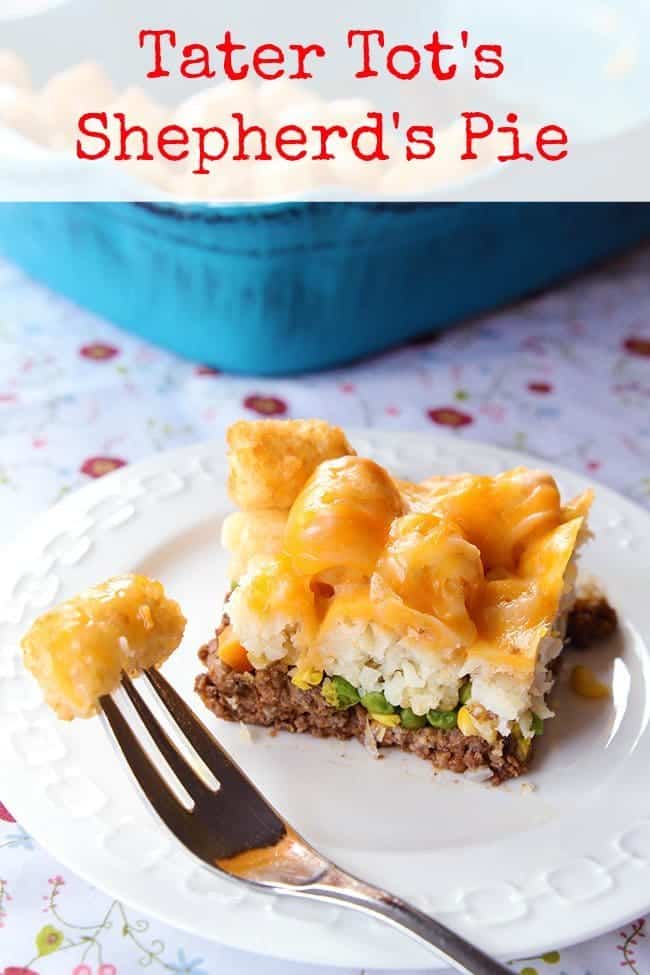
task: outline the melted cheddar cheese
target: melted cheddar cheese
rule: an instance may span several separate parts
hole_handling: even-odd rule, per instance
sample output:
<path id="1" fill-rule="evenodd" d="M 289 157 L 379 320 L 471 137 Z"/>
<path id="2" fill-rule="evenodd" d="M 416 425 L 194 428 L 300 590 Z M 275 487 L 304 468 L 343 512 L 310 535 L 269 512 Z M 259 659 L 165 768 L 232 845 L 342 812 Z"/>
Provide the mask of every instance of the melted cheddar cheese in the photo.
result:
<path id="1" fill-rule="evenodd" d="M 385 470 L 371 460 L 350 456 L 322 463 L 301 492 L 290 510 L 283 545 L 284 554 L 294 574 L 314 576 L 343 570 L 345 581 L 369 578 L 384 548 L 393 521 L 403 513 L 404 507 L 399 491 Z"/>

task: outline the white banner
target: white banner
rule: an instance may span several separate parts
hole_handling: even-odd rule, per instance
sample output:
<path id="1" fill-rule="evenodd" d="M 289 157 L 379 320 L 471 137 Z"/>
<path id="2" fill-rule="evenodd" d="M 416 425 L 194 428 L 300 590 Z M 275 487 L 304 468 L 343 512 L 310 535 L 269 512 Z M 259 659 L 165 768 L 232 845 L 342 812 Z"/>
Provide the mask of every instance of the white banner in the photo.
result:
<path id="1" fill-rule="evenodd" d="M 193 0 L 1 0 L 0 15 L 0 200 L 171 200 L 209 203 L 290 200 L 649 200 L 650 103 L 650 4 L 645 0 L 438 0 L 358 0 L 352 3 L 311 4 L 292 0 L 239 0 L 226 5 Z"/>

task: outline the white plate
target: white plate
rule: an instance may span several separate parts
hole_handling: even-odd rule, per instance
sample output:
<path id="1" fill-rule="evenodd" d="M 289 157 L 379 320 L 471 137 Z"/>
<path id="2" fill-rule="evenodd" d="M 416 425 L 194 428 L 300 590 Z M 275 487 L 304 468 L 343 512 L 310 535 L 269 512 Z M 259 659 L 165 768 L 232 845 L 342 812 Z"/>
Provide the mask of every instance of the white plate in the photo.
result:
<path id="1" fill-rule="evenodd" d="M 649 638 L 650 516 L 603 487 L 598 492 L 592 523 L 597 535 L 584 559 L 585 569 L 602 579 L 622 618 L 622 630 L 613 645 L 589 652 L 586 659 L 613 682 L 612 702 L 581 701 L 559 686 L 557 719 L 549 723 L 527 789 L 519 780 L 496 789 L 448 775 L 434 775 L 429 763 L 396 753 L 375 763 L 356 742 L 342 744 L 256 730 L 248 742 L 239 727 L 207 718 L 221 739 L 270 799 L 307 838 L 345 867 L 408 898 L 497 955 L 508 958 L 536 955 L 611 929 L 650 909 L 650 730 Z M 190 620 L 185 641 L 166 669 L 176 686 L 201 711 L 191 687 L 199 666 L 194 652 L 216 626 L 228 577 L 218 535 L 228 504 L 222 444 L 179 450 L 120 471 L 71 496 L 37 521 L 0 565 L 0 751 L 3 798 L 26 829 L 68 867 L 129 904 L 188 931 L 237 947 L 306 962 L 364 967 L 433 967 L 429 954 L 379 923 L 329 908 L 251 894 L 197 867 L 143 806 L 99 721 L 59 724 L 49 712 L 20 661 L 18 641 L 35 614 L 86 585 L 120 571 L 136 569 L 161 578 L 184 607 Z M 487 446 L 426 435 L 364 433 L 354 439 L 357 447 L 407 477 L 468 470 L 495 473 L 527 459 Z M 552 468 L 567 496 L 584 489 L 584 479 Z"/>

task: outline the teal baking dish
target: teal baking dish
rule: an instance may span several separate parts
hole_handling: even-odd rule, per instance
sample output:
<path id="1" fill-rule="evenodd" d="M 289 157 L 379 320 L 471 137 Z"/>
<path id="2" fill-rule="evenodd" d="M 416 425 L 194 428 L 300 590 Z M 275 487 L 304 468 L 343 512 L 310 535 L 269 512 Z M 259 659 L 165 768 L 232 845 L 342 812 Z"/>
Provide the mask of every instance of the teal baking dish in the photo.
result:
<path id="1" fill-rule="evenodd" d="M 326 203 L 301 202 L 260 205 L 213 206 L 122 203 L 8 203 L 0 205 L 0 252 L 45 284 L 133 333 L 191 359 L 223 370 L 258 375 L 274 375 L 327 368 L 378 352 L 514 300 L 650 238 L 650 204 Z"/>

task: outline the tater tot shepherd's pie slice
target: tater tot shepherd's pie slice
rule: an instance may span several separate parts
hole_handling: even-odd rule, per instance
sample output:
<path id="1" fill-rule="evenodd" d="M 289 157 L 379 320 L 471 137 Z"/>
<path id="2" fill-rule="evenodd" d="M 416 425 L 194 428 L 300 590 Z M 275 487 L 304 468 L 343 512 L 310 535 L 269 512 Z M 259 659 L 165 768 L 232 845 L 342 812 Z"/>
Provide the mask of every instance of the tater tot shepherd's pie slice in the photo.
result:
<path id="1" fill-rule="evenodd" d="M 576 553 L 588 534 L 586 520 L 592 500 L 591 491 L 564 504 L 551 475 L 521 467 L 493 477 L 466 474 L 412 483 L 395 479 L 373 460 L 357 456 L 341 431 L 318 421 L 260 421 L 236 423 L 228 433 L 231 496 L 238 508 L 224 523 L 223 540 L 232 557 L 232 582 L 218 636 L 199 651 L 207 670 L 197 678 L 197 690 L 208 707 L 222 718 L 322 736 L 357 737 L 371 747 L 395 745 L 457 772 L 487 767 L 497 781 L 520 774 L 529 761 L 532 742 L 552 713 L 546 702 L 575 601 Z"/>

